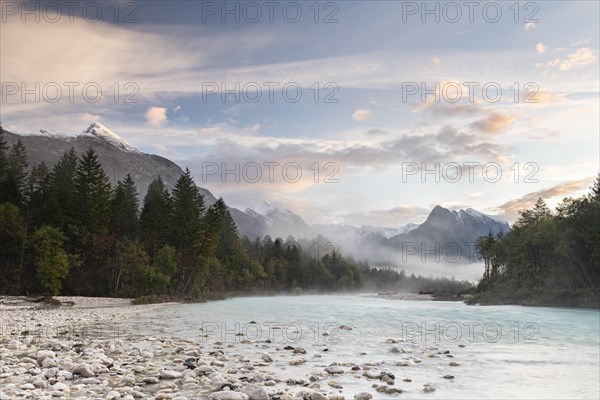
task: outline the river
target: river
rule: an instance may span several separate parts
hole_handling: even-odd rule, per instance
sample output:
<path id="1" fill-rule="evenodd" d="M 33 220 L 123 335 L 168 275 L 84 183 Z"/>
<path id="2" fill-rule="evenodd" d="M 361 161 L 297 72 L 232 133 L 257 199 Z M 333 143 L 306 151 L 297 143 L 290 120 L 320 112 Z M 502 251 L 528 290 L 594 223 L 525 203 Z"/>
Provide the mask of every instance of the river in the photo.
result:
<path id="1" fill-rule="evenodd" d="M 468 306 L 459 302 L 413 301 L 389 300 L 373 295 L 307 295 L 303 296 L 244 297 L 204 303 L 167 306 L 132 321 L 143 335 L 171 335 L 199 340 L 207 349 L 215 345 L 241 352 L 250 359 L 258 359 L 266 351 L 272 356 L 273 362 L 262 368 L 275 374 L 285 382 L 288 378 L 309 380 L 310 376 L 335 362 L 343 366 L 345 373 L 322 380 L 321 387 L 350 398 L 356 393 L 366 391 L 381 399 L 394 398 L 600 398 L 600 313 L 596 310 L 510 306 Z M 402 395 L 389 395 L 375 392 L 372 386 L 383 382 L 366 378 L 361 371 L 353 371 L 348 367 L 354 364 L 361 366 L 371 363 L 395 376 L 394 386 L 403 390 Z M 305 348 L 306 354 L 293 354 L 291 350 L 283 350 L 285 346 Z M 334 390 L 326 384 L 333 379 L 344 389 Z M 289 365 L 289 360 L 303 358 L 306 362 L 301 365 Z M 425 393 L 424 384 L 436 390 Z"/>

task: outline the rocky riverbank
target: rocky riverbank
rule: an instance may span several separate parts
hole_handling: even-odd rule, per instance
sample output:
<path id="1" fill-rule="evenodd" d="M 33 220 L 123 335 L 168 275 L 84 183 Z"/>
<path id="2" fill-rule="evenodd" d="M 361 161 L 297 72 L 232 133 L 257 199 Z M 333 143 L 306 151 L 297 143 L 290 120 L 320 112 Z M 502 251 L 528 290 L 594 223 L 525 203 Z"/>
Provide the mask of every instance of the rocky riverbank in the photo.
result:
<path id="1" fill-rule="evenodd" d="M 227 342 L 215 341 L 199 341 L 171 336 L 147 337 L 134 329 L 143 319 L 135 316 L 164 305 L 130 306 L 125 299 L 58 298 L 63 302 L 73 302 L 73 306 L 51 308 L 3 302 L 0 306 L 3 327 L 0 338 L 0 398 L 5 399 L 160 399 L 259 400 L 301 400 L 384 399 L 395 398 L 407 388 L 412 394 L 433 392 L 440 381 L 450 382 L 455 378 L 450 372 L 460 369 L 461 363 L 447 350 L 392 338 L 382 340 L 381 346 L 397 356 L 397 361 L 392 364 L 370 359 L 365 352 L 352 361 L 329 362 L 307 372 L 302 366 L 310 359 L 318 359 L 330 349 L 321 344 L 315 344 L 315 348 L 285 346 L 265 340 L 254 341 L 243 338 Z M 410 368 L 429 364 L 437 371 L 445 371 L 426 383 L 410 379 Z M 368 383 L 369 391 L 346 391 L 347 381 Z M 340 330 L 351 331 L 352 326 L 342 326 Z"/>

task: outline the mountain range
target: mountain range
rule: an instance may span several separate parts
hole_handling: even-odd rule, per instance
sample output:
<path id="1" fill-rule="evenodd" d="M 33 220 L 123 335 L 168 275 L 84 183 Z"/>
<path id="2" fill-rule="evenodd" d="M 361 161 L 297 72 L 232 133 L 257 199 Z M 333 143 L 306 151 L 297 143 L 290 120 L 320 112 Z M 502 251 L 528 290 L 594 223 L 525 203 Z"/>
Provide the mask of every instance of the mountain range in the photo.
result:
<path id="1" fill-rule="evenodd" d="M 325 224 L 309 225 L 298 214 L 265 201 L 242 211 L 234 207 L 229 208 L 240 234 L 251 239 L 268 235 L 275 237 L 315 238 L 320 235 L 335 243 L 343 253 L 359 259 L 366 258 L 373 262 L 386 264 L 390 262 L 390 253 L 405 251 L 408 243 L 422 246 L 429 250 L 439 244 L 442 248 L 452 243 L 459 244 L 451 248 L 465 257 L 472 254 L 472 244 L 479 236 L 502 231 L 507 232 L 510 228 L 507 222 L 497 217 L 484 214 L 471 208 L 466 210 L 452 211 L 437 205 L 422 224 L 410 224 L 400 227 L 357 226 L 336 224 Z M 77 136 L 64 135 L 53 131 L 42 130 L 37 133 L 13 133 L 5 131 L 5 139 L 9 147 L 20 139 L 26 147 L 29 165 L 33 166 L 43 161 L 50 167 L 72 146 L 79 155 L 92 146 L 95 150 L 112 184 L 130 174 L 136 183 L 140 198 L 144 197 L 150 183 L 160 175 L 168 188 L 172 189 L 183 171 L 176 163 L 157 155 L 142 153 L 118 135 L 100 123 L 93 123 Z M 207 205 L 214 203 L 217 199 L 208 189 L 198 187 Z"/>

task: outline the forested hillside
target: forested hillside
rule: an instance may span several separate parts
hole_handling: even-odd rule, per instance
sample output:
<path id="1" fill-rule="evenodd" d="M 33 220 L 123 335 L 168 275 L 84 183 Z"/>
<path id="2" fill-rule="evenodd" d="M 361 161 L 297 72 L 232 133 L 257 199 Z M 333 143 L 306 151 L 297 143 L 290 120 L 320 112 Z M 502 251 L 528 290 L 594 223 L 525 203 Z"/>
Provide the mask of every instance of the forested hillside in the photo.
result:
<path id="1" fill-rule="evenodd" d="M 481 257 L 485 263 L 485 273 L 478 286 L 478 294 L 469 300 L 473 303 L 510 303 L 542 305 L 599 307 L 600 273 L 600 175 L 588 194 L 578 198 L 566 198 L 558 206 L 554 214 L 540 197 L 532 209 L 520 211 L 520 217 L 508 234 L 489 235 L 478 240 L 476 246 Z"/>
<path id="2" fill-rule="evenodd" d="M 229 211 L 222 199 L 207 207 L 188 169 L 170 192 L 160 178 L 151 183 L 141 205 L 134 180 L 129 175 L 115 185 L 111 185 L 92 147 L 79 157 L 73 149 L 64 153 L 58 162 L 50 169 L 43 162 L 29 169 L 25 146 L 19 141 L 8 150 L 0 130 L 0 294 L 62 294 L 134 297 L 152 295 L 166 295 L 181 298 L 207 298 L 232 293 L 257 293 L 306 290 L 323 291 L 369 289 L 402 289 L 421 290 L 442 289 L 460 291 L 470 287 L 466 282 L 405 276 L 403 272 L 370 268 L 366 262 L 357 262 L 343 258 L 326 239 L 300 240 L 265 237 L 252 240 L 240 237 Z"/>

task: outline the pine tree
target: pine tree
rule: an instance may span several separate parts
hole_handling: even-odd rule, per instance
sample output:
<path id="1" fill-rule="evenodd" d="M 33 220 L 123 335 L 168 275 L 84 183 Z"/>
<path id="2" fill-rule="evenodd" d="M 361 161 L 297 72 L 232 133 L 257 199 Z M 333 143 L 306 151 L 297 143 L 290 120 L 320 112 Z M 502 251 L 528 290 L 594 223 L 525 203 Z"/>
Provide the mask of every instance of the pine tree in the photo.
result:
<path id="1" fill-rule="evenodd" d="M 129 173 L 124 180 L 118 182 L 112 196 L 111 203 L 111 211 L 110 228 L 112 233 L 118 238 L 126 238 L 132 240 L 135 236 L 137 231 L 139 202 L 135 183 Z"/>
<path id="2" fill-rule="evenodd" d="M 78 160 L 74 148 L 72 148 L 62 155 L 52 169 L 51 173 L 52 185 L 48 201 L 48 216 L 52 218 L 53 225 L 61 227 L 65 233 L 69 236 L 76 219 L 75 208 L 75 179 Z"/>
<path id="3" fill-rule="evenodd" d="M 5 193 L 6 201 L 10 202 L 22 208 L 27 203 L 27 171 L 28 165 L 26 151 L 25 147 L 20 138 L 12 147 L 8 155 L 6 176 Z"/>
<path id="4" fill-rule="evenodd" d="M 219 198 L 209 209 L 207 213 L 207 222 L 208 228 L 205 234 L 215 241 L 211 245 L 210 252 L 218 259 L 220 264 L 225 268 L 224 273 L 225 283 L 230 285 L 236 283 L 236 279 L 244 282 L 249 279 L 249 271 L 241 270 L 240 267 L 247 264 L 247 255 L 246 250 L 239 237 L 235 223 L 223 199 Z"/>
<path id="5" fill-rule="evenodd" d="M 6 193 L 6 189 L 5 182 L 8 166 L 7 151 L 8 147 L 4 139 L 4 130 L 0 124 L 0 203 L 6 201 L 5 197 Z"/>
<path id="6" fill-rule="evenodd" d="M 30 216 L 35 227 L 40 227 L 48 224 L 51 219 L 49 216 L 48 204 L 50 196 L 49 196 L 51 188 L 51 175 L 45 163 L 43 162 L 34 167 L 29 175 L 27 190 L 27 197 L 29 200 L 27 207 Z"/>
<path id="7" fill-rule="evenodd" d="M 172 207 L 171 197 L 160 176 L 150 183 L 145 197 L 143 201 L 143 205 L 140 216 L 140 234 L 147 250 L 152 257 L 155 258 L 158 250 L 167 243 L 170 230 L 171 214 L 171 205 Z"/>
<path id="8" fill-rule="evenodd" d="M 93 149 L 89 148 L 82 156 L 77 165 L 75 177 L 75 202 L 74 207 L 77 218 L 77 222 L 84 232 L 96 232 L 107 226 L 109 216 L 110 186 L 109 180 L 102 168 L 97 155 Z"/>
<path id="9" fill-rule="evenodd" d="M 2 203 L 0 206 L 0 293 L 5 294 L 20 294 L 21 288 L 22 265 L 24 245 L 27 234 L 26 226 L 19 209 L 16 205 L 8 203 Z"/>
<path id="10" fill-rule="evenodd" d="M 182 249 L 192 249 L 197 243 L 198 237 L 201 231 L 204 208 L 204 203 L 203 198 L 194 182 L 189 169 L 186 168 L 185 173 L 178 180 L 172 193 L 173 197 L 172 226 L 171 235 L 174 245 Z"/>
<path id="11" fill-rule="evenodd" d="M 532 209 L 522 210 L 519 211 L 520 216 L 519 220 L 515 223 L 515 227 L 526 227 L 542 221 L 548 220 L 552 217 L 552 213 L 542 198 L 538 198 L 535 205 Z"/>
<path id="12" fill-rule="evenodd" d="M 178 180 L 173 191 L 173 202 L 171 222 L 171 239 L 172 243 L 178 250 L 178 269 L 177 278 L 175 284 L 176 291 L 180 293 L 184 293 L 192 279 L 195 267 L 199 261 L 202 230 L 202 222 L 204 210 L 204 203 L 203 198 L 194 182 L 189 169 L 186 168 L 185 172 Z"/>

